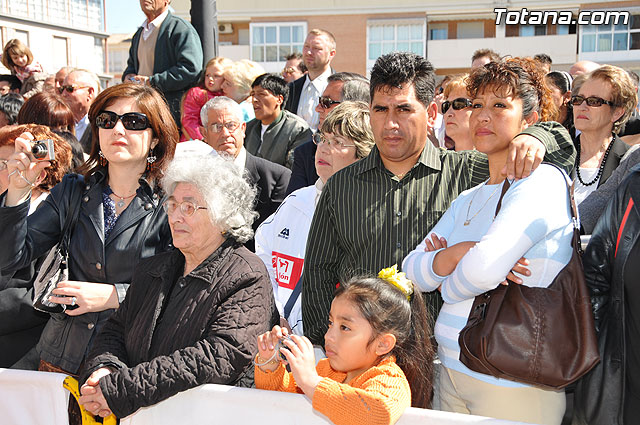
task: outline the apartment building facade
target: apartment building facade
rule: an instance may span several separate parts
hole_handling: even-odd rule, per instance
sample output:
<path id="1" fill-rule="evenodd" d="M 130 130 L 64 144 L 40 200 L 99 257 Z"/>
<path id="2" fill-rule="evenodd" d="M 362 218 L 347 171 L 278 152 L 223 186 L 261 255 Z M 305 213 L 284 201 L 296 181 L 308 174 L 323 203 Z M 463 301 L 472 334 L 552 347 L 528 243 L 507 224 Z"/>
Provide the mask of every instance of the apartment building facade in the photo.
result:
<path id="1" fill-rule="evenodd" d="M 54 73 L 63 66 L 71 66 L 91 70 L 100 76 L 105 83 L 108 78 L 105 74 L 106 66 L 106 40 L 108 36 L 105 25 L 105 0 L 0 0 L 0 38 L 3 46 L 10 39 L 17 38 L 24 42 L 33 51 L 35 60 L 41 63 L 46 72 Z"/>
<path id="2" fill-rule="evenodd" d="M 217 0 L 220 48 L 219 54 L 234 59 L 249 58 L 260 63 L 269 71 L 281 71 L 285 56 L 292 51 L 300 51 L 307 31 L 313 28 L 324 28 L 336 36 L 338 46 L 333 65 L 335 69 L 367 73 L 379 55 L 397 50 L 412 51 L 426 56 L 435 66 L 438 74 L 449 74 L 468 70 L 472 53 L 478 48 L 491 48 L 502 55 L 525 56 L 546 53 L 552 57 L 555 69 L 566 70 L 577 60 L 590 60 L 640 70 L 640 1 L 527 1 L 437 0 L 350 0 L 346 1 L 288 0 L 269 1 L 259 0 Z M 566 24 L 549 18 L 544 23 L 507 24 L 503 21 L 497 25 L 494 8 L 508 8 L 509 12 L 521 10 L 569 13 L 575 19 L 584 11 L 614 12 L 629 11 L 630 20 L 626 23 L 591 25 Z M 173 0 L 172 5 L 180 16 L 189 18 L 190 0 Z"/>

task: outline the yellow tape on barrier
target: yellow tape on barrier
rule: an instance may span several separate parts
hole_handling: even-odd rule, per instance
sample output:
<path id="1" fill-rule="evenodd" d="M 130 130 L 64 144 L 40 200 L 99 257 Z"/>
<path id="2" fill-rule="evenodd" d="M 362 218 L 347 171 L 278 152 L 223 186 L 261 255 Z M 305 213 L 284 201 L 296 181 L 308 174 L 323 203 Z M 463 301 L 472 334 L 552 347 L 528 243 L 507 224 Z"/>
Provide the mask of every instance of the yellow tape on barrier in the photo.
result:
<path id="1" fill-rule="evenodd" d="M 63 387 L 67 389 L 76 400 L 78 401 L 80 394 L 78 381 L 74 378 L 68 375 L 63 382 Z M 99 424 L 91 413 L 84 409 L 82 405 L 79 404 L 81 412 L 82 418 L 82 425 L 88 425 Z M 113 414 L 103 419 L 103 425 L 116 425 L 117 421 L 116 417 Z"/>

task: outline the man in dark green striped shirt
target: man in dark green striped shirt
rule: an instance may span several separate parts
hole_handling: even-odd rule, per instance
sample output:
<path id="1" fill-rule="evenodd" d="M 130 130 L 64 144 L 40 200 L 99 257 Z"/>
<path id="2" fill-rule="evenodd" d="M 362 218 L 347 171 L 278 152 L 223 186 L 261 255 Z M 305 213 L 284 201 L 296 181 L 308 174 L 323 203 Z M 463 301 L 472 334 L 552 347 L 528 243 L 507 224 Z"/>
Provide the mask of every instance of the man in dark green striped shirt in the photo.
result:
<path id="1" fill-rule="evenodd" d="M 410 53 L 393 53 L 379 58 L 371 71 L 371 123 L 376 143 L 369 156 L 336 173 L 326 184 L 315 211 L 307 243 L 303 275 L 302 308 L 305 335 L 315 344 L 324 345 L 324 335 L 327 328 L 328 314 L 336 285 L 354 275 L 363 274 L 376 274 L 383 268 L 402 263 L 403 258 L 423 240 L 460 192 L 481 183 L 489 177 L 488 162 L 485 155 L 476 151 L 455 152 L 436 148 L 427 140 L 427 132 L 434 124 L 437 113 L 436 105 L 432 102 L 435 85 L 435 76 L 431 64 L 423 57 Z M 568 173 L 574 164 L 575 151 L 568 133 L 560 124 L 548 122 L 530 127 L 512 141 L 507 176 L 525 177 L 543 160 L 562 166 Z M 425 295 L 433 316 L 438 316 L 439 292 Z"/>

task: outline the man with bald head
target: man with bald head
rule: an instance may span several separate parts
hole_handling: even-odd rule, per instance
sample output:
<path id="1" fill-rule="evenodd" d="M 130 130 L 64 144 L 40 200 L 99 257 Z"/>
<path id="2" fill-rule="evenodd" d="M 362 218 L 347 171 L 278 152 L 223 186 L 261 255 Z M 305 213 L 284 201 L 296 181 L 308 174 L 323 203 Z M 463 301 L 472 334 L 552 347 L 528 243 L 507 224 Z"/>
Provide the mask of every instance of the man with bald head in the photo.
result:
<path id="1" fill-rule="evenodd" d="M 579 75 L 588 73 L 593 71 L 596 69 L 600 68 L 601 65 L 591 61 L 586 60 L 582 61 L 579 61 L 573 64 L 569 70 L 569 74 L 573 77 L 575 77 Z"/>
<path id="2" fill-rule="evenodd" d="M 61 68 L 60 68 L 55 75 L 55 88 L 60 94 L 62 93 L 62 89 L 61 88 L 67 75 L 75 68 L 67 66 L 66 66 Z"/>
<path id="3" fill-rule="evenodd" d="M 89 127 L 89 120 L 87 114 L 92 103 L 100 91 L 100 85 L 99 80 L 96 74 L 87 70 L 78 69 L 70 72 L 65 78 L 61 90 L 62 97 L 66 100 L 74 115 L 76 136 L 80 142 L 85 152 L 89 153 L 91 146 L 91 131 Z"/>

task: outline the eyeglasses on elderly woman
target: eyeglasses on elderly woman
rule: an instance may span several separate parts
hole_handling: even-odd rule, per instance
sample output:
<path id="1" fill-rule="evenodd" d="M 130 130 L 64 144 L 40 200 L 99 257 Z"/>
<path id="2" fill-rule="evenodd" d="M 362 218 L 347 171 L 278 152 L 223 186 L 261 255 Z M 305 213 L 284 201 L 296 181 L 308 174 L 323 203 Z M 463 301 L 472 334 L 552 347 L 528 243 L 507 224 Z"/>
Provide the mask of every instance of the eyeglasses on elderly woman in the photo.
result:
<path id="1" fill-rule="evenodd" d="M 120 119 L 125 129 L 137 131 L 144 130 L 150 127 L 149 119 L 145 114 L 136 112 L 130 112 L 120 115 L 117 114 L 111 111 L 102 111 L 97 115 L 95 122 L 98 127 L 104 129 L 113 129 Z"/>
<path id="2" fill-rule="evenodd" d="M 200 206 L 192 202 L 188 201 L 177 202 L 177 201 L 170 199 L 163 203 L 163 207 L 167 213 L 167 214 L 171 215 L 179 208 L 182 215 L 186 217 L 193 216 L 197 210 L 202 209 L 207 210 L 207 207 Z"/>
<path id="3" fill-rule="evenodd" d="M 326 144 L 330 147 L 342 148 L 347 147 L 356 147 L 356 144 L 346 144 L 342 141 L 336 137 L 332 140 L 325 136 L 320 132 L 316 132 L 313 136 L 313 142 L 318 146 L 323 145 L 321 144 Z"/>
<path id="4" fill-rule="evenodd" d="M 571 97 L 571 104 L 575 106 L 581 105 L 585 100 L 588 106 L 593 107 L 599 107 L 604 104 L 608 105 L 612 107 L 616 105 L 611 101 L 606 100 L 596 96 L 592 96 L 586 97 L 580 95 L 576 95 Z"/>

